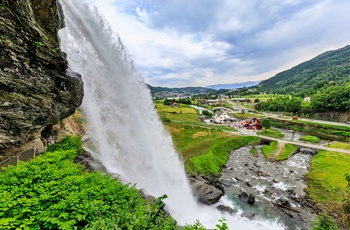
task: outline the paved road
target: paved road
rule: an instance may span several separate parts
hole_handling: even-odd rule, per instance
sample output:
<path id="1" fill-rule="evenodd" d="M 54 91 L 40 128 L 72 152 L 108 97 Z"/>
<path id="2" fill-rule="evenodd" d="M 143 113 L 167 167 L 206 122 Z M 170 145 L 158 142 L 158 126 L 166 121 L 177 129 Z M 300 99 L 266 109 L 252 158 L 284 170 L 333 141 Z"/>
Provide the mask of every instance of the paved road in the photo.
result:
<path id="1" fill-rule="evenodd" d="M 295 145 L 298 147 L 302 147 L 307 148 L 318 150 L 325 150 L 337 152 L 348 154 L 350 154 L 350 150 L 338 149 L 325 147 L 325 146 L 318 145 L 307 143 L 292 141 L 288 141 L 275 138 L 258 135 L 262 139 L 274 141 L 278 141 L 280 143 L 287 144 L 287 143 Z"/>

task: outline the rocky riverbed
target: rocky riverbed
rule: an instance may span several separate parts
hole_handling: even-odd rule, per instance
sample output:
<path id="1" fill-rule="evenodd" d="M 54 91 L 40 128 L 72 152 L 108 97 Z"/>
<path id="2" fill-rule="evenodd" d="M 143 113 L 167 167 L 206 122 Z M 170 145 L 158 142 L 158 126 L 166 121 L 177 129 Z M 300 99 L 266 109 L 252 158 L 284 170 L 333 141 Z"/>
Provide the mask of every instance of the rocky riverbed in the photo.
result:
<path id="1" fill-rule="evenodd" d="M 303 176 L 310 171 L 309 167 L 310 163 L 311 155 L 298 152 L 285 161 L 271 161 L 264 158 L 258 147 L 259 154 L 255 157 L 250 151 L 250 146 L 238 149 L 232 152 L 226 164 L 226 168 L 222 172 L 220 180 L 224 187 L 226 195 L 230 200 L 238 213 L 250 219 L 264 219 L 275 220 L 283 224 L 286 228 L 291 230 L 298 229 L 310 229 L 310 223 L 315 217 L 318 210 L 315 204 L 308 199 L 304 190 L 307 186 Z"/>

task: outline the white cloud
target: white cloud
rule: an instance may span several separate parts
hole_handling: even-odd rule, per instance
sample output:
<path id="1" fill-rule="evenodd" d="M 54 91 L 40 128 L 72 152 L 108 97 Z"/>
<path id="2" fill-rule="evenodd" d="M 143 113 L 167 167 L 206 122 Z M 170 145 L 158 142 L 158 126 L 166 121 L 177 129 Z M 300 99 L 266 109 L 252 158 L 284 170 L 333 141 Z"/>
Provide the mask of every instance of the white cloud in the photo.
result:
<path id="1" fill-rule="evenodd" d="M 350 2 L 346 0 L 311 0 L 306 2 L 298 0 L 275 0 L 271 1 L 251 0 L 244 1 L 234 0 L 213 1 L 209 0 L 153 0 L 149 1 L 135 0 L 94 0 L 97 6 L 111 26 L 120 36 L 135 63 L 137 69 L 149 84 L 153 85 L 172 86 L 202 86 L 212 84 L 239 82 L 251 80 L 260 80 L 272 76 L 279 71 L 306 60 L 329 49 L 339 48 L 347 44 L 350 40 L 350 32 L 345 28 L 348 28 Z"/>

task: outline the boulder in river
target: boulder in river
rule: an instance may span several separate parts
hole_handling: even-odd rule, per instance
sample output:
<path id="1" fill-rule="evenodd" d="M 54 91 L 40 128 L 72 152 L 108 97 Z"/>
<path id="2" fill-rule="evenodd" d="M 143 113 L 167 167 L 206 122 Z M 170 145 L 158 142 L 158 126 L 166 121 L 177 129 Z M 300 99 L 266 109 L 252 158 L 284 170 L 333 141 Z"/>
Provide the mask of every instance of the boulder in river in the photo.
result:
<path id="1" fill-rule="evenodd" d="M 215 208 L 218 208 L 216 209 L 222 212 L 226 212 L 232 215 L 233 214 L 236 212 L 230 207 L 223 205 L 219 205 Z"/>
<path id="2" fill-rule="evenodd" d="M 255 197 L 251 194 L 248 195 L 246 192 L 241 192 L 243 193 L 239 194 L 239 196 L 238 196 L 240 200 L 245 202 L 251 205 L 254 205 L 255 201 Z"/>
<path id="3" fill-rule="evenodd" d="M 213 204 L 217 202 L 223 196 L 223 192 L 217 188 L 213 186 L 209 185 L 202 181 L 196 181 L 192 183 L 192 190 L 195 196 L 196 195 L 197 196 L 199 201 L 205 204 Z"/>
<path id="4" fill-rule="evenodd" d="M 316 154 L 316 151 L 313 150 L 308 148 L 300 148 L 299 151 L 305 154 L 309 154 L 313 156 L 314 155 Z"/>

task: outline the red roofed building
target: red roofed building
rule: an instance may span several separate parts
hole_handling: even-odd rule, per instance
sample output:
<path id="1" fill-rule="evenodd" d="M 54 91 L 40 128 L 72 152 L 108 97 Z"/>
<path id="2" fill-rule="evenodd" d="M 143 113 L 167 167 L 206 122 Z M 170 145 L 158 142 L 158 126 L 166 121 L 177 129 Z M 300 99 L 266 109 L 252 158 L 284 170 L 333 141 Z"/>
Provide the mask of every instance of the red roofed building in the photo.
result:
<path id="1" fill-rule="evenodd" d="M 242 125 L 246 127 L 248 129 L 261 130 L 262 128 L 261 121 L 258 119 L 254 117 L 250 117 L 248 118 L 242 122 Z"/>

